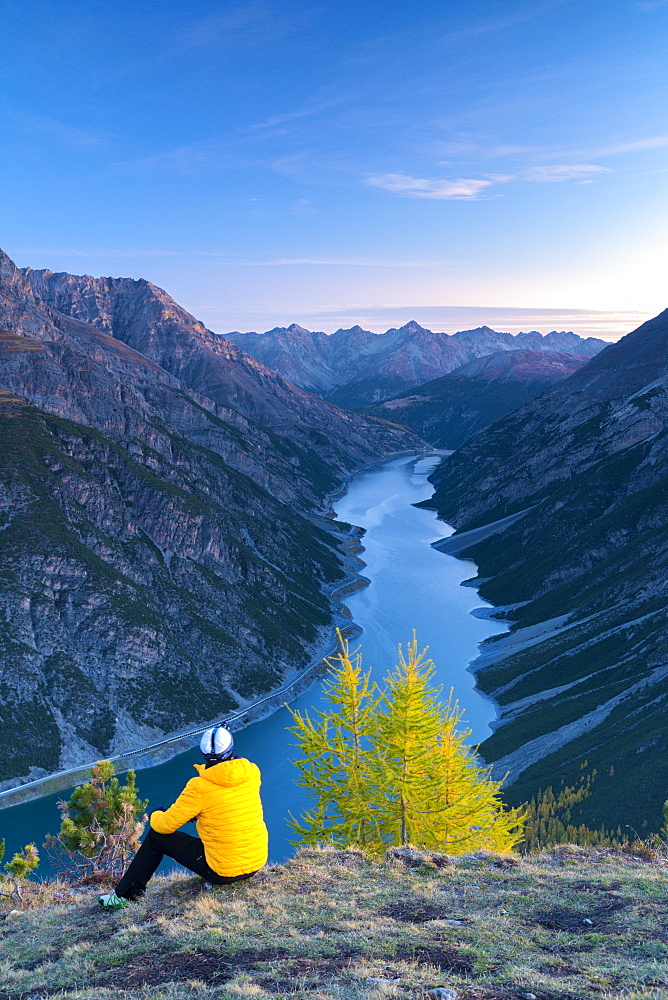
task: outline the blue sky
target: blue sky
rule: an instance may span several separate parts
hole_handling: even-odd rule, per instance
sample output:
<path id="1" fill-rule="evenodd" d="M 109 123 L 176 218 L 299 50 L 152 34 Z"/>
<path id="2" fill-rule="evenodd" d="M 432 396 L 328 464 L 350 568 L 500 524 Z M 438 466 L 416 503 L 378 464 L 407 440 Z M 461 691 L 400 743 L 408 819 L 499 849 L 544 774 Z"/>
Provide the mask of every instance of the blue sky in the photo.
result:
<path id="1" fill-rule="evenodd" d="M 359 321 L 375 331 L 413 319 L 449 332 L 483 322 L 505 330 L 567 328 L 614 338 L 668 305 L 665 276 L 668 245 L 668 2 L 664 0 L 271 0 L 114 0 L 1 0 L 0 129 L 0 244 L 20 266 L 150 278 L 217 331 L 265 328 L 294 321 L 327 331 Z"/>

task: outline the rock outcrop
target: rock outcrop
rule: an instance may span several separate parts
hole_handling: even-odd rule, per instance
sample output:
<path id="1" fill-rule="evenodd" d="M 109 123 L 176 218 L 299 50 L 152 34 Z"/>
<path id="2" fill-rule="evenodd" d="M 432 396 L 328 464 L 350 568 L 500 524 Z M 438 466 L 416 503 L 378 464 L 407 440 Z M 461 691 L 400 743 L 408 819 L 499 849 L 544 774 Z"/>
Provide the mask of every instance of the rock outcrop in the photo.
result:
<path id="1" fill-rule="evenodd" d="M 38 294 L 46 279 L 22 274 L 0 253 L 0 542 L 3 552 L 0 593 L 0 784 L 10 784 L 156 739 L 162 734 L 211 720 L 269 690 L 305 665 L 331 626 L 332 615 L 326 591 L 343 573 L 333 537 L 316 515 L 328 491 L 352 468 L 395 451 L 421 447 L 419 440 L 400 430 L 343 412 L 298 389 L 210 333 L 150 283 L 118 281 L 115 300 L 90 293 L 89 279 L 58 277 L 73 290 L 70 316 Z"/>
<path id="2" fill-rule="evenodd" d="M 496 604 L 513 623 L 509 634 L 486 641 L 475 665 L 479 686 L 496 700 L 502 713 L 497 730 L 480 748 L 499 774 L 510 771 L 510 796 L 524 802 L 540 785 L 577 785 L 583 772 L 597 771 L 591 797 L 583 806 L 585 823 L 656 828 L 668 790 L 668 635 L 665 628 L 668 590 L 668 309 L 595 357 L 571 377 L 466 442 L 437 471 L 438 488 L 431 504 L 459 531 L 442 546 L 476 560 L 482 580 L 481 594 Z"/>

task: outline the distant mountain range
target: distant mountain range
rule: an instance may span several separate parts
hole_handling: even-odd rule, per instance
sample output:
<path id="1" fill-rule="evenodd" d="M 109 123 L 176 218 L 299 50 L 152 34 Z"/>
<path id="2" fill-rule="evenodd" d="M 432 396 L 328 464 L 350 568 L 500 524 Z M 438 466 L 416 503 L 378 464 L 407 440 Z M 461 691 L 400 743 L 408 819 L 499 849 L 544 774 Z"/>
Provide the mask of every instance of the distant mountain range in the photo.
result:
<path id="1" fill-rule="evenodd" d="M 595 338 L 584 339 L 571 332 L 553 332 L 544 336 L 534 331 L 515 335 L 495 331 L 486 326 L 453 334 L 435 333 L 411 321 L 401 327 L 377 335 L 358 326 L 338 330 L 331 335 L 309 331 L 296 324 L 283 328 L 276 328 L 263 334 L 234 332 L 224 335 L 249 354 L 303 388 L 345 408 L 355 409 L 403 394 L 410 388 L 445 375 L 477 358 L 502 351 L 524 350 L 565 352 L 591 357 L 603 349 L 607 343 Z"/>
<path id="2" fill-rule="evenodd" d="M 167 732 L 210 720 L 268 690 L 306 664 L 331 625 L 332 615 L 324 589 L 343 575 L 335 539 L 315 515 L 332 489 L 354 468 L 398 451 L 420 449 L 423 443 L 410 433 L 339 409 L 298 388 L 207 329 L 160 289 L 143 280 L 98 279 L 26 269 L 22 274 L 0 250 L 0 537 L 3 555 L 0 578 L 0 785 L 16 783 L 158 738 Z"/>
<path id="3" fill-rule="evenodd" d="M 496 700 L 502 715 L 493 735 L 480 748 L 500 777 L 509 770 L 512 782 L 507 794 L 519 804 L 542 787 L 578 786 L 583 775 L 597 771 L 590 798 L 581 803 L 583 821 L 591 827 L 629 825 L 640 833 L 660 827 L 662 805 L 668 793 L 668 310 L 604 350 L 564 381 L 468 440 L 436 471 L 436 495 L 428 503 L 459 530 L 438 547 L 474 559 L 479 568 L 482 596 L 498 605 L 512 624 L 510 635 L 487 640 L 474 667 L 480 688 Z"/>
<path id="4" fill-rule="evenodd" d="M 440 378 L 413 388 L 410 394 L 362 408 L 361 412 L 401 424 L 409 427 L 436 447 L 454 449 L 496 420 L 544 392 L 553 385 L 566 378 L 587 363 L 587 356 L 549 350 L 539 351 L 518 349 L 498 352 L 478 358 Z"/>

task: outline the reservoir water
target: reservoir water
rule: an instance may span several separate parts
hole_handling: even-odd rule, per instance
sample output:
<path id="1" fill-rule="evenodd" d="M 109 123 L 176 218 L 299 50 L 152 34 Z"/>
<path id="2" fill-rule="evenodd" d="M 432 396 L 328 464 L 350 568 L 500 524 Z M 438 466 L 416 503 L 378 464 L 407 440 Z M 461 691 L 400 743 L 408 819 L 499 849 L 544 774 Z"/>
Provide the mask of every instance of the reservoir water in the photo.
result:
<path id="1" fill-rule="evenodd" d="M 453 532 L 434 512 L 411 506 L 433 495 L 433 488 L 427 479 L 443 456 L 405 456 L 366 470 L 353 479 L 346 494 L 333 503 L 337 518 L 365 528 L 362 573 L 371 581 L 370 586 L 345 599 L 354 620 L 364 632 L 350 647 L 361 645 L 364 666 L 378 682 L 397 662 L 397 643 L 407 644 L 415 628 L 420 649 L 427 645 L 437 668 L 433 682 L 443 685 L 446 698 L 450 687 L 464 712 L 464 722 L 472 731 L 469 743 L 478 744 L 489 734 L 489 723 L 496 717 L 491 703 L 475 689 L 474 677 L 467 669 L 482 639 L 505 630 L 503 624 L 473 615 L 474 609 L 486 606 L 472 587 L 462 587 L 461 582 L 476 575 L 476 564 L 436 551 L 431 543 Z M 235 734 L 236 751 L 259 764 L 263 778 L 263 799 L 270 836 L 270 860 L 281 861 L 292 852 L 287 816 L 298 816 L 305 804 L 304 793 L 296 784 L 294 736 L 287 729 L 293 723 L 287 709 L 283 709 Z M 7 838 L 7 855 L 32 839 L 40 846 L 47 832 L 57 832 L 59 820 L 55 802 L 70 795 L 63 792 L 0 812 L 0 838 Z M 150 801 L 149 809 L 169 805 L 194 773 L 192 764 L 202 760 L 198 750 L 192 750 L 160 765 L 137 772 L 139 792 Z M 313 711 L 323 704 L 322 685 L 319 681 L 291 705 L 296 709 Z M 45 875 L 48 867 L 45 863 L 39 868 Z"/>

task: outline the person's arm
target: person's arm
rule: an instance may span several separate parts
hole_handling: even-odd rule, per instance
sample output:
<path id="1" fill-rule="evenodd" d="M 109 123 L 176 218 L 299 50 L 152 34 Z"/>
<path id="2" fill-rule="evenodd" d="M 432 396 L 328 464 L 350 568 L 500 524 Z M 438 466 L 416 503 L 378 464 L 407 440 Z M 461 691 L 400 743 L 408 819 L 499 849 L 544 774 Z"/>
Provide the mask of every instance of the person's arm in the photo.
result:
<path id="1" fill-rule="evenodd" d="M 150 825 L 157 833 L 166 834 L 173 833 L 183 825 L 199 815 L 201 808 L 201 797 L 199 789 L 199 779 L 193 778 L 188 783 L 173 805 L 166 810 L 155 810 L 150 817 Z"/>

